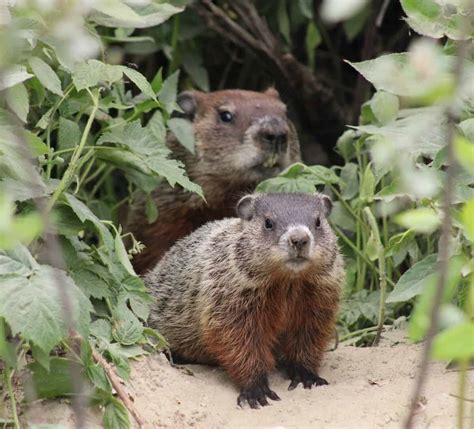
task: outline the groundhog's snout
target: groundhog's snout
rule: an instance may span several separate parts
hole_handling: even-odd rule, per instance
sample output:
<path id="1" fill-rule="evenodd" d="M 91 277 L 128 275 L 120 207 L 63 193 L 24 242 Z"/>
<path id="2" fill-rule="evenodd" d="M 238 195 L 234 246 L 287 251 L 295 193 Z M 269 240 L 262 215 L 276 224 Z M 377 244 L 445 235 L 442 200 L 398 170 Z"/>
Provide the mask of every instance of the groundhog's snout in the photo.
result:
<path id="1" fill-rule="evenodd" d="M 289 132 L 288 123 L 286 119 L 276 116 L 267 116 L 258 120 L 258 133 L 257 135 L 260 141 L 265 145 L 267 150 L 278 153 L 282 153 L 286 151 L 288 144 L 288 136 Z"/>
<path id="2" fill-rule="evenodd" d="M 291 259 L 307 259 L 310 255 L 311 242 L 312 238 L 311 233 L 306 226 L 294 226 L 289 229 L 283 238 L 285 239 L 289 255 Z"/>

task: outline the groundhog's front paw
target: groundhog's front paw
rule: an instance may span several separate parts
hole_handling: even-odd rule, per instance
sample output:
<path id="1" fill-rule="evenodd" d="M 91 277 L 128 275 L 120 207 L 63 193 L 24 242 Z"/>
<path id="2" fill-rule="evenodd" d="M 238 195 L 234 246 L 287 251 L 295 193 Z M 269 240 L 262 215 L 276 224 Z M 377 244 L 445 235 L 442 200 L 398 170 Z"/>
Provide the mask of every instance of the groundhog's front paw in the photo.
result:
<path id="1" fill-rule="evenodd" d="M 314 384 L 316 386 L 327 385 L 329 384 L 325 379 L 320 377 L 316 374 L 308 370 L 303 366 L 299 364 L 292 364 L 287 366 L 289 378 L 292 380 L 287 390 L 292 390 L 296 388 L 300 382 L 302 383 L 305 389 L 311 389 Z"/>
<path id="2" fill-rule="evenodd" d="M 239 406 L 243 407 L 246 401 L 252 409 L 258 409 L 259 405 L 264 406 L 269 405 L 267 397 L 273 400 L 280 400 L 279 396 L 269 388 L 268 381 L 266 377 L 262 377 L 260 380 L 253 384 L 248 387 L 242 389 L 238 397 L 237 401 Z"/>

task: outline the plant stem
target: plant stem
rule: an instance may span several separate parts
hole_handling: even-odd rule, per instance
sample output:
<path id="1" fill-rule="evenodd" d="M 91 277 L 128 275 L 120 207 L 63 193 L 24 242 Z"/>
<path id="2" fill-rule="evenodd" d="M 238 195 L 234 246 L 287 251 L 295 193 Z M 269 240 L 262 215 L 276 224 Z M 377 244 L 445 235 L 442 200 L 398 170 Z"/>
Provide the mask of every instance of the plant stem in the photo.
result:
<path id="1" fill-rule="evenodd" d="M 343 241 L 356 252 L 359 257 L 364 260 L 367 265 L 376 273 L 380 275 L 380 273 L 377 267 L 365 256 L 339 228 L 335 225 L 333 225 L 333 227 Z M 395 287 L 395 283 L 390 279 L 386 278 L 387 283 L 391 285 L 389 286 Z"/>
<path id="2" fill-rule="evenodd" d="M 425 382 L 433 340 L 438 329 L 439 319 L 439 310 L 447 281 L 447 275 L 449 264 L 450 238 L 451 233 L 452 221 L 451 209 L 454 186 L 454 170 L 456 161 L 454 155 L 454 144 L 456 108 L 456 98 L 460 83 L 465 59 L 467 46 L 465 41 L 459 42 L 457 55 L 453 73 L 456 90 L 453 91 L 453 100 L 450 106 L 446 110 L 446 115 L 448 119 L 446 142 L 447 155 L 446 184 L 444 189 L 443 208 L 442 206 L 443 216 L 441 234 L 438 249 L 439 260 L 438 267 L 438 271 L 439 275 L 431 308 L 430 324 L 422 352 L 421 361 L 414 390 L 412 395 L 409 413 L 404 425 L 404 429 L 411 429 L 419 400 Z"/>
<path id="3" fill-rule="evenodd" d="M 351 332 L 347 334 L 340 338 L 340 342 L 342 342 L 353 337 L 366 333 L 372 332 L 377 330 L 378 328 L 378 326 L 374 326 L 366 328 Z"/>
<path id="4" fill-rule="evenodd" d="M 364 212 L 372 230 L 377 246 L 379 271 L 380 293 L 378 317 L 378 322 L 376 335 L 372 345 L 376 346 L 379 344 L 385 317 L 385 306 L 387 279 L 385 269 L 385 261 L 383 244 L 382 244 L 378 227 L 376 220 L 369 207 L 365 207 Z"/>
<path id="5" fill-rule="evenodd" d="M 20 429 L 20 425 L 17 410 L 16 401 L 13 389 L 12 382 L 12 377 L 13 373 L 10 372 L 10 367 L 6 364 L 4 368 L 4 377 L 5 383 L 7 387 L 11 403 L 14 425 L 15 429 Z"/>
<path id="6" fill-rule="evenodd" d="M 84 148 L 94 120 L 95 119 L 95 115 L 98 109 L 98 91 L 94 94 L 89 91 L 88 92 L 92 99 L 93 103 L 93 107 L 85 127 L 79 144 L 74 152 L 70 162 L 57 188 L 48 202 L 46 209 L 47 212 L 51 211 L 58 199 L 67 188 L 75 174 L 78 166 L 78 162 Z"/>

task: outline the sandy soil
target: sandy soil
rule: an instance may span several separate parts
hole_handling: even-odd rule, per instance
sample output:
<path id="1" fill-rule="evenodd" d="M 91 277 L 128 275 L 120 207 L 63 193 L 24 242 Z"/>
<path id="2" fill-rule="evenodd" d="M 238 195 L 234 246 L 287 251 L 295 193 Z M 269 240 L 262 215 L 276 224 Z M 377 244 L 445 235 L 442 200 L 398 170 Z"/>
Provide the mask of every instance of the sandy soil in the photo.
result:
<path id="1" fill-rule="evenodd" d="M 331 384 L 307 390 L 300 387 L 292 391 L 287 390 L 289 382 L 279 373 L 270 374 L 270 387 L 280 395 L 281 400 L 259 410 L 241 409 L 236 405 L 237 390 L 222 370 L 198 365 L 185 366 L 195 375 L 189 375 L 188 371 L 171 367 L 163 356 L 150 356 L 133 364 L 131 380 L 126 386 L 134 399 L 136 406 L 152 427 L 161 428 L 286 428 L 400 428 L 405 417 L 408 401 L 413 385 L 421 346 L 409 344 L 401 330 L 384 333 L 384 338 L 378 348 L 358 348 L 341 344 L 336 351 L 327 353 L 321 373 Z M 430 377 L 416 419 L 416 428 L 450 428 L 456 425 L 456 399 L 449 395 L 457 393 L 457 379 L 460 373 L 446 371 L 443 364 L 433 362 L 430 366 Z M 66 402 L 44 401 L 34 405 L 23 414 L 22 418 L 29 423 L 58 423 L 68 428 L 74 427 L 74 418 L 70 407 Z M 89 414 L 87 428 L 100 428 L 100 411 Z M 469 371 L 470 398 L 474 397 L 474 371 Z"/>

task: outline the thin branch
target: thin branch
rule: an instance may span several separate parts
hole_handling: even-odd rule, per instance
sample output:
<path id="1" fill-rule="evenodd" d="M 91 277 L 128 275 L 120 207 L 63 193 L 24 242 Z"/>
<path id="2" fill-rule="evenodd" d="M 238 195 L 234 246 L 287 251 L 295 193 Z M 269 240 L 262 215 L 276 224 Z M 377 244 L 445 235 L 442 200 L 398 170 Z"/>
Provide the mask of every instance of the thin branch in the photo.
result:
<path id="1" fill-rule="evenodd" d="M 117 394 L 123 403 L 135 420 L 140 428 L 147 429 L 152 427 L 141 415 L 135 407 L 130 397 L 123 387 L 120 379 L 115 372 L 113 368 L 105 359 L 100 353 L 93 349 L 92 350 L 92 355 L 95 361 L 103 368 L 107 375 L 111 383 Z"/>
<path id="2" fill-rule="evenodd" d="M 446 147 L 447 151 L 447 167 L 446 172 L 447 178 L 444 192 L 442 229 L 438 249 L 439 258 L 438 269 L 439 274 L 432 306 L 430 318 L 431 322 L 426 337 L 422 351 L 421 360 L 416 382 L 411 400 L 410 410 L 403 428 L 410 429 L 413 427 L 417 405 L 427 377 L 427 372 L 433 340 L 437 332 L 439 324 L 439 311 L 447 281 L 447 276 L 449 260 L 450 244 L 450 238 L 452 223 L 451 207 L 454 188 L 454 180 L 455 160 L 454 156 L 453 143 L 455 132 L 455 121 L 457 114 L 455 107 L 455 100 L 447 109 L 446 113 L 448 120 L 447 143 Z M 454 97 L 456 97 L 462 77 L 463 67 L 467 46 L 466 42 L 462 41 L 459 44 L 455 66 L 453 72 L 455 86 Z"/>

